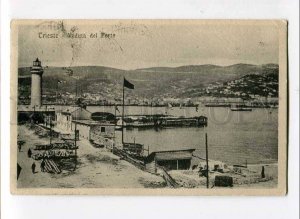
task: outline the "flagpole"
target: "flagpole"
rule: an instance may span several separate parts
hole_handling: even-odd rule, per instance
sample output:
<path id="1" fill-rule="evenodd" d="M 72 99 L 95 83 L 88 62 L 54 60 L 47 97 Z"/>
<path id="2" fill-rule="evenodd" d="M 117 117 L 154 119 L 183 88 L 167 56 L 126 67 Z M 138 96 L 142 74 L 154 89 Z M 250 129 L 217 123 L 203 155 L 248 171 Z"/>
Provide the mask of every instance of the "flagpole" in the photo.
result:
<path id="1" fill-rule="evenodd" d="M 117 123 L 116 110 L 116 106 L 117 108 L 116 104 L 116 102 L 114 106 L 115 110 L 114 108 L 115 121 L 114 125 L 115 125 L 114 129 L 113 138 L 112 153 L 114 153 L 114 148 L 116 141 L 116 133 L 115 135 Z"/>
<path id="2" fill-rule="evenodd" d="M 56 90 L 56 106 L 58 103 L 57 104 L 58 95 L 58 81 L 57 79 Z"/>
<path id="3" fill-rule="evenodd" d="M 124 129 L 123 131 L 124 125 L 124 84 L 125 76 L 123 79 L 123 100 L 122 115 L 122 145 L 124 142 Z"/>

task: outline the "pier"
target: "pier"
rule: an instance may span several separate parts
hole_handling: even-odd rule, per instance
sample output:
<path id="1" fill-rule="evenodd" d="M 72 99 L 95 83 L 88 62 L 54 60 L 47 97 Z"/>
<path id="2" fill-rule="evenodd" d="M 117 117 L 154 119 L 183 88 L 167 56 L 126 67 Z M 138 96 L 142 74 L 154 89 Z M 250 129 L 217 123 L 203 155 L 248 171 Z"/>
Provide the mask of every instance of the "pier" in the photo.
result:
<path id="1" fill-rule="evenodd" d="M 140 128 L 169 127 L 196 127 L 207 126 L 208 121 L 207 117 L 203 116 L 193 117 L 180 117 L 170 116 L 158 115 L 148 116 L 143 115 L 139 116 L 130 116 L 124 117 L 124 120 L 123 127 L 130 128 Z M 120 126 L 123 124 L 119 123 L 118 125 Z"/>

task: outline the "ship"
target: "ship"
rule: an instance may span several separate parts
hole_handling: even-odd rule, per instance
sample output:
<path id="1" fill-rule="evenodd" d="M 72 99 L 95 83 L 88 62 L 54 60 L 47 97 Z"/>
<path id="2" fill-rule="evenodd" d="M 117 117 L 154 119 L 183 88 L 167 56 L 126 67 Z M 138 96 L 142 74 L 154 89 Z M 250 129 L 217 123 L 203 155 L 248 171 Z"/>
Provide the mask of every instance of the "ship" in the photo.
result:
<path id="1" fill-rule="evenodd" d="M 231 107 L 231 104 L 227 103 L 209 103 L 205 104 L 205 107 Z"/>
<path id="2" fill-rule="evenodd" d="M 252 108 L 250 106 L 243 104 L 237 104 L 239 105 L 231 106 L 230 110 L 231 108 L 231 111 L 252 111 Z"/>

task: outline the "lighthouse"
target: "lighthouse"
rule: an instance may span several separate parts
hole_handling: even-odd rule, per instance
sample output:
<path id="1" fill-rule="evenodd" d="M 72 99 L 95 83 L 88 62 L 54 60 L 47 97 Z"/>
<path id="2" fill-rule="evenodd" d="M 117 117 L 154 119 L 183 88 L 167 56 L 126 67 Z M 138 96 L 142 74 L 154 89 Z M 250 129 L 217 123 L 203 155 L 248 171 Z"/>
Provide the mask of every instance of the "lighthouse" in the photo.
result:
<path id="1" fill-rule="evenodd" d="M 42 104 L 42 79 L 43 69 L 41 65 L 41 60 L 40 62 L 38 58 L 34 61 L 33 60 L 33 65 L 31 68 L 31 106 L 41 106 Z"/>

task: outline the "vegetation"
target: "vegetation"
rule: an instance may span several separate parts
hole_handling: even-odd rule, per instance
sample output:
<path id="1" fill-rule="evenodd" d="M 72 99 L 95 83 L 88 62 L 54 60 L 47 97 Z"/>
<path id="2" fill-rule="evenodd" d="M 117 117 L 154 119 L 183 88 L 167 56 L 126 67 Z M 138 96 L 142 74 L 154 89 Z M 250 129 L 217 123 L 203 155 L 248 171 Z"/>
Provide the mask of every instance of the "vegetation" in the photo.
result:
<path id="1" fill-rule="evenodd" d="M 206 96 L 225 97 L 239 97 L 252 98 L 256 96 L 267 96 L 278 97 L 278 65 L 274 64 L 259 65 L 239 64 L 229 66 L 201 65 L 184 66 L 173 68 L 165 67 L 141 69 L 127 71 L 100 66 L 60 67 L 45 67 L 43 77 L 43 101 L 50 104 L 57 102 L 64 104 L 74 103 L 76 94 L 82 98 L 82 103 L 89 104 L 99 104 L 120 103 L 122 99 L 122 89 L 123 77 L 125 77 L 135 85 L 135 90 L 126 90 L 127 96 L 127 104 L 135 104 L 154 105 L 160 103 L 166 98 L 186 98 Z M 19 103 L 30 103 L 30 68 L 19 68 Z"/>

